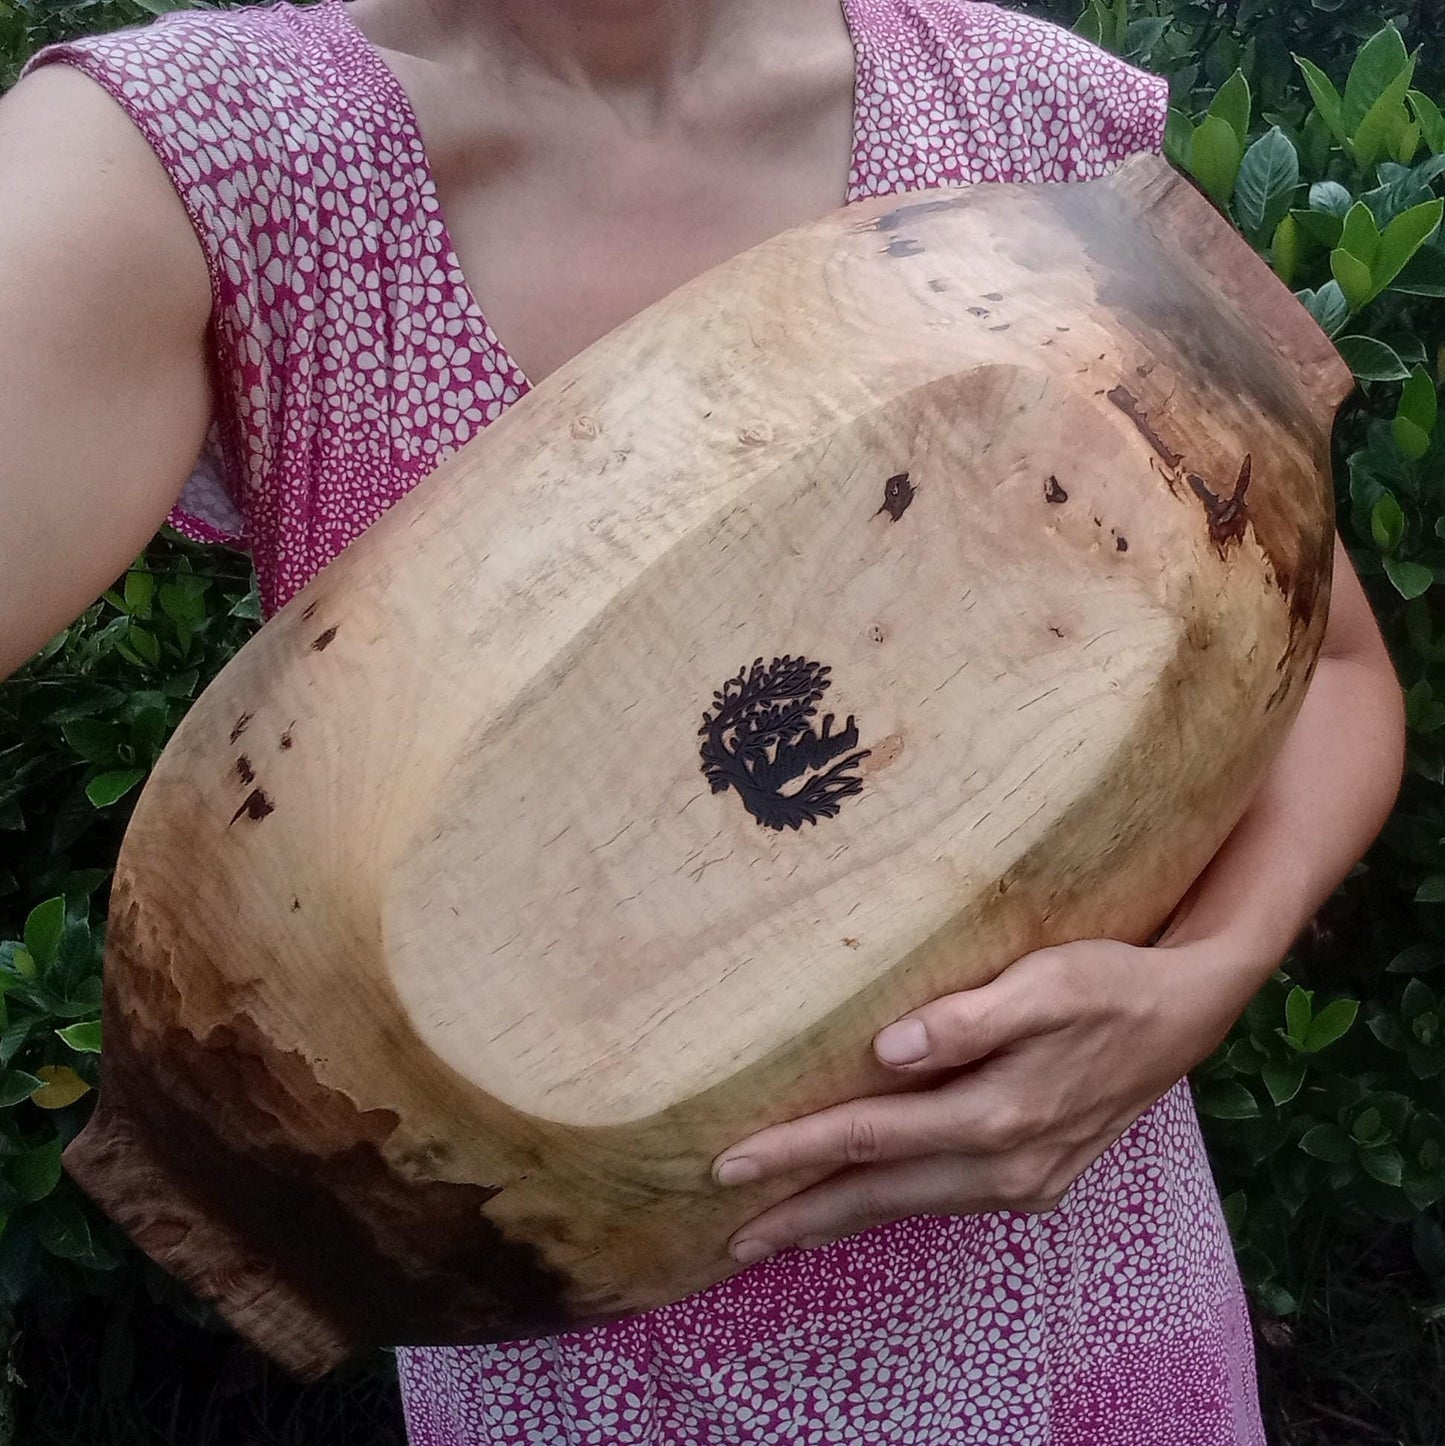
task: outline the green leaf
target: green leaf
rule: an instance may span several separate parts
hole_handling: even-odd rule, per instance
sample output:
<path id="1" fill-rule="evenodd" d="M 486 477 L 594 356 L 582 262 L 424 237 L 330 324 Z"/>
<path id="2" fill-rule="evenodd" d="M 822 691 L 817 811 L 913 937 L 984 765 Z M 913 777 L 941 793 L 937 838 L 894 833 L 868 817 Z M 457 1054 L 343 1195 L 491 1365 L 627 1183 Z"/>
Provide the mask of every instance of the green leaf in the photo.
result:
<path id="1" fill-rule="evenodd" d="M 1420 249 L 1401 271 L 1392 284 L 1391 290 L 1398 293 L 1439 298 L 1445 296 L 1445 250 L 1437 245 L 1426 245 Z"/>
<path id="2" fill-rule="evenodd" d="M 1404 381 L 1410 376 L 1410 369 L 1391 347 L 1373 338 L 1362 335 L 1350 335 L 1336 338 L 1336 347 L 1357 378 L 1363 381 Z"/>
<path id="3" fill-rule="evenodd" d="M 65 702 L 47 713 L 47 722 L 58 726 L 78 718 L 113 712 L 125 702 L 126 694 L 118 689 L 99 684 L 86 683 L 72 686 L 65 696 Z"/>
<path id="4" fill-rule="evenodd" d="M 1334 337 L 1349 318 L 1349 306 L 1339 285 L 1331 279 L 1315 292 L 1303 291 L 1299 293 L 1299 299 L 1327 335 Z"/>
<path id="5" fill-rule="evenodd" d="M 1230 122 L 1217 115 L 1209 115 L 1195 131 L 1191 146 L 1189 165 L 1191 173 L 1221 210 L 1228 208 L 1243 155 L 1243 148 Z"/>
<path id="6" fill-rule="evenodd" d="M 1434 101 L 1419 91 L 1408 91 L 1407 99 L 1421 128 L 1421 132 L 1427 146 L 1435 154 L 1445 153 L 1445 118 Z"/>
<path id="7" fill-rule="evenodd" d="M 1171 18 L 1167 17 L 1142 17 L 1130 21 L 1125 34 L 1124 49 L 1126 54 L 1142 60 L 1147 59 L 1172 24 Z"/>
<path id="8" fill-rule="evenodd" d="M 126 576 L 124 586 L 124 599 L 127 612 L 136 617 L 148 618 L 155 589 L 154 579 L 149 571 L 132 569 Z"/>
<path id="9" fill-rule="evenodd" d="M 1090 0 L 1089 5 L 1073 26 L 1075 32 L 1090 43 L 1101 46 L 1104 44 L 1105 28 L 1108 23 L 1107 13 L 1098 0 Z"/>
<path id="10" fill-rule="evenodd" d="M 240 619 L 259 622 L 262 617 L 259 593 L 256 580 L 253 575 L 250 590 L 229 609 L 229 615 Z"/>
<path id="11" fill-rule="evenodd" d="M 1261 1076 L 1276 1107 L 1285 1104 L 1294 1099 L 1302 1086 L 1306 1072 L 1303 1060 L 1297 1058 L 1284 1062 L 1269 1061 L 1262 1067 Z"/>
<path id="12" fill-rule="evenodd" d="M 1445 201 L 1437 199 L 1410 208 L 1395 218 L 1384 231 L 1375 260 L 1370 264 L 1375 295 L 1390 285 L 1415 255 L 1438 229 L 1445 211 Z"/>
<path id="13" fill-rule="evenodd" d="M 100 765 L 114 763 L 122 732 L 113 724 L 83 717 L 65 724 L 61 731 L 66 743 L 78 754 L 88 762 Z"/>
<path id="14" fill-rule="evenodd" d="M 1438 418 L 1438 395 L 1434 381 L 1424 367 L 1415 367 L 1403 388 L 1393 426 L 1396 441 L 1404 455 L 1419 460 L 1428 450 L 1431 436 Z"/>
<path id="15" fill-rule="evenodd" d="M 127 634 L 129 644 L 144 662 L 153 667 L 159 666 L 161 659 L 161 651 L 159 642 L 151 632 L 133 623 Z"/>
<path id="16" fill-rule="evenodd" d="M 1311 1128 L 1299 1141 L 1299 1148 L 1315 1158 L 1334 1164 L 1341 1164 L 1353 1158 L 1355 1152 L 1353 1143 L 1342 1129 L 1336 1124 L 1326 1123 Z"/>
<path id="17" fill-rule="evenodd" d="M 1381 245 L 1381 234 L 1371 211 L 1363 201 L 1356 201 L 1345 215 L 1340 245 L 1342 249 L 1368 268 L 1372 268 Z"/>
<path id="18" fill-rule="evenodd" d="M 1244 1191 L 1237 1190 L 1222 1198 L 1221 1205 L 1226 1223 L 1232 1235 L 1237 1236 L 1247 1216 L 1247 1197 Z"/>
<path id="19" fill-rule="evenodd" d="M 1248 1119 L 1257 1117 L 1260 1113 L 1257 1101 L 1247 1088 L 1235 1081 L 1209 1082 L 1198 1089 L 1197 1106 L 1200 1113 L 1208 1117 L 1223 1119 Z"/>
<path id="20" fill-rule="evenodd" d="M 54 1199 L 47 1202 L 37 1216 L 35 1223 L 37 1235 L 45 1248 L 55 1255 L 71 1259 L 81 1259 L 91 1254 L 94 1247 L 88 1220 L 76 1202 L 70 1199 Z"/>
<path id="21" fill-rule="evenodd" d="M 1299 227 L 1293 215 L 1286 214 L 1280 220 L 1274 231 L 1270 244 L 1270 261 L 1275 272 L 1286 286 L 1292 285 L 1300 267 L 1302 247 Z"/>
<path id="22" fill-rule="evenodd" d="M 1393 1147 L 1386 1146 L 1381 1148 L 1362 1151 L 1360 1157 L 1361 1164 L 1365 1171 L 1378 1181 L 1389 1186 L 1398 1187 L 1401 1183 L 1403 1175 L 1403 1160 L 1398 1150 Z"/>
<path id="23" fill-rule="evenodd" d="M 1389 153 L 1401 164 L 1407 164 L 1413 159 L 1420 146 L 1421 138 L 1421 128 L 1419 124 L 1408 120 L 1408 113 L 1401 108 L 1396 124 L 1390 134 L 1388 140 Z"/>
<path id="24" fill-rule="evenodd" d="M 0 1108 L 9 1108 L 28 1098 L 43 1082 L 38 1077 L 25 1071 L 17 1070 L 7 1070 L 0 1078 Z"/>
<path id="25" fill-rule="evenodd" d="M 1439 944 L 1420 943 L 1410 945 L 1395 955 L 1386 967 L 1386 972 L 1398 974 L 1413 974 L 1431 971 L 1445 962 L 1445 950 Z"/>
<path id="26" fill-rule="evenodd" d="M 1321 211 L 1311 210 L 1295 210 L 1292 215 L 1304 241 L 1312 248 L 1328 251 L 1338 246 L 1342 232 L 1342 218 Z"/>
<path id="27" fill-rule="evenodd" d="M 163 585 L 160 591 L 160 602 L 163 613 L 179 624 L 197 627 L 205 620 L 205 595 L 208 585 L 205 580 L 184 574 L 181 578 Z"/>
<path id="28" fill-rule="evenodd" d="M 24 927 L 24 939 L 27 952 L 41 973 L 51 968 L 55 960 L 65 925 L 65 899 L 59 896 L 48 899 L 34 908 L 27 917 Z"/>
<path id="29" fill-rule="evenodd" d="M 1402 539 L 1406 524 L 1406 518 L 1399 503 L 1392 493 L 1384 490 L 1377 499 L 1371 514 L 1371 534 L 1378 549 L 1383 553 L 1393 553 Z"/>
<path id="30" fill-rule="evenodd" d="M 1344 219 L 1356 202 L 1349 190 L 1338 182 L 1330 181 L 1319 181 L 1311 185 L 1309 193 L 1309 209 Z"/>
<path id="31" fill-rule="evenodd" d="M 1431 587 L 1434 581 L 1433 571 L 1424 565 L 1389 556 L 1383 560 L 1384 571 L 1400 596 L 1408 601 L 1421 596 Z"/>
<path id="32" fill-rule="evenodd" d="M 106 807 L 118 801 L 146 776 L 147 769 L 142 768 L 132 768 L 101 773 L 86 786 L 86 793 L 91 802 L 97 809 Z"/>
<path id="33" fill-rule="evenodd" d="M 1345 127 L 1343 117 L 1344 113 L 1342 97 L 1322 70 L 1306 58 L 1296 55 L 1295 59 L 1302 72 L 1318 113 L 1330 132 L 1341 145 L 1348 145 L 1349 133 Z"/>
<path id="34" fill-rule="evenodd" d="M 1295 985 L 1290 991 L 1285 1002 L 1286 1032 L 1288 1038 L 1298 1045 L 1303 1046 L 1308 1033 L 1313 1013 L 1312 1007 L 1313 993 Z"/>
<path id="35" fill-rule="evenodd" d="M 1377 1040 L 1387 1048 L 1397 1051 L 1402 1051 L 1407 1048 L 1409 1041 L 1398 1018 L 1389 1012 L 1381 1011 L 1372 1015 L 1368 1022 L 1368 1027 Z"/>
<path id="36" fill-rule="evenodd" d="M 1397 445 L 1404 456 L 1416 461 L 1424 457 L 1429 450 L 1430 442 L 1429 434 L 1423 431 L 1415 424 L 1406 418 L 1397 417 L 1392 425 Z"/>
<path id="37" fill-rule="evenodd" d="M 15 1054 L 26 1042 L 40 1020 L 32 1014 L 14 1020 L 0 1032 L 0 1065 L 8 1065 Z"/>
<path id="38" fill-rule="evenodd" d="M 1208 115 L 1224 120 L 1235 133 L 1241 152 L 1247 142 L 1252 111 L 1252 99 L 1248 82 L 1242 70 L 1236 69 L 1216 94 L 1208 109 Z"/>
<path id="39" fill-rule="evenodd" d="M 1352 136 L 1367 114 L 1379 101 L 1410 64 L 1410 59 L 1400 32 L 1392 25 L 1387 25 L 1377 32 L 1359 52 L 1350 70 L 1343 93 L 1342 118 L 1346 132 Z"/>
<path id="40" fill-rule="evenodd" d="M 1111 15 L 1112 24 L 1108 36 L 1109 48 L 1117 54 L 1123 54 L 1127 38 L 1130 0 L 1113 0 Z"/>
<path id="41" fill-rule="evenodd" d="M 1234 193 L 1235 214 L 1243 229 L 1253 237 L 1270 232 L 1286 217 L 1299 182 L 1299 164 L 1297 151 L 1280 128 L 1275 126 L 1252 144 L 1244 154 L 1239 170 Z"/>
<path id="42" fill-rule="evenodd" d="M 1351 147 L 1357 166 L 1362 170 L 1366 170 L 1394 148 L 1399 132 L 1410 125 L 1409 116 L 1404 104 L 1413 76 L 1415 61 L 1410 58 L 1405 69 L 1394 79 L 1369 110 L 1353 133 Z"/>
<path id="43" fill-rule="evenodd" d="M 1445 704 L 1432 700 L 1421 705 L 1410 719 L 1410 728 L 1420 735 L 1426 735 L 1434 732 L 1445 726 Z"/>
<path id="44" fill-rule="evenodd" d="M 1379 1110 L 1371 1107 L 1365 1109 L 1356 1117 L 1351 1130 L 1352 1138 L 1361 1145 L 1374 1146 L 1382 1143 L 1388 1138 L 1389 1130 Z"/>
<path id="45" fill-rule="evenodd" d="M 6 1172 L 7 1179 L 25 1203 L 35 1203 L 51 1193 L 59 1182 L 62 1170 L 62 1142 L 58 1136 L 42 1145 L 33 1148 L 9 1162 Z"/>
<path id="46" fill-rule="evenodd" d="M 1445 875 L 1435 875 L 1427 878 L 1419 885 L 1414 896 L 1415 901 L 1425 903 L 1436 903 L 1445 902 Z"/>
<path id="47" fill-rule="evenodd" d="M 198 669 L 193 668 L 173 675 L 163 685 L 162 691 L 169 698 L 181 699 L 192 697 L 199 678 Z"/>
<path id="48" fill-rule="evenodd" d="M 89 1053 L 99 1053 L 101 1049 L 101 1021 L 98 1019 L 75 1024 L 62 1028 L 56 1029 L 55 1033 L 71 1048 L 78 1052 Z"/>
<path id="49" fill-rule="evenodd" d="M 1188 170 L 1194 127 L 1191 121 L 1183 112 L 1171 108 L 1167 114 L 1164 142 L 1165 156 L 1178 168 Z"/>
<path id="50" fill-rule="evenodd" d="M 1354 1024 L 1359 1008 L 1359 1002 L 1351 999 L 1340 999 L 1331 1002 L 1316 1014 L 1309 1027 L 1303 1047 L 1309 1053 L 1316 1053 L 1343 1037 Z"/>
<path id="51" fill-rule="evenodd" d="M 1330 257 L 1331 274 L 1342 292 L 1351 313 L 1357 311 L 1367 303 L 1373 292 L 1373 278 L 1369 266 L 1343 247 L 1334 249 Z"/>
<path id="52" fill-rule="evenodd" d="M 1435 992 L 1419 978 L 1412 978 L 1407 983 L 1401 999 L 1402 1013 L 1407 1020 L 1412 1021 L 1420 1015 L 1434 1009 L 1436 1002 Z"/>

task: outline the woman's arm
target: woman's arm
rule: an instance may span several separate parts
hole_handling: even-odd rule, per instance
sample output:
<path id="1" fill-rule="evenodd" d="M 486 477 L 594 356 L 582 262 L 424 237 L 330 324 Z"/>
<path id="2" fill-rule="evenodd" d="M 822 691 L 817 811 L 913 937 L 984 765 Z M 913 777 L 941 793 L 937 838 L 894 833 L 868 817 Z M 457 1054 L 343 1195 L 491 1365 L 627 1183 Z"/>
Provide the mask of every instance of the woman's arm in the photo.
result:
<path id="1" fill-rule="evenodd" d="M 14 670 L 87 606 L 134 559 L 164 519 L 203 443 L 211 407 L 206 356 L 211 287 L 201 246 L 161 164 L 119 106 L 87 77 L 55 65 L 22 80 L 0 103 L 0 531 L 0 678 Z"/>
<path id="2" fill-rule="evenodd" d="M 1208 938 L 1233 939 L 1242 967 L 1246 1002 L 1379 832 L 1396 798 L 1403 770 L 1405 725 L 1402 693 L 1370 606 L 1342 543 L 1337 538 L 1329 620 L 1317 669 L 1294 727 L 1245 816 L 1179 908 L 1159 944 L 1177 946 Z"/>
<path id="3" fill-rule="evenodd" d="M 926 1091 L 853 1102 L 764 1131 L 726 1152 L 714 1165 L 720 1184 L 738 1183 L 821 1166 L 852 1166 L 766 1212 L 733 1238 L 732 1252 L 745 1263 L 788 1245 L 822 1243 L 905 1215 L 1052 1208 L 1072 1181 L 1146 1109 L 1215 1047 L 1304 925 L 1378 833 L 1396 796 L 1402 769 L 1404 718 L 1399 685 L 1361 586 L 1338 540 L 1332 605 L 1321 657 L 1297 720 L 1244 817 L 1190 892 L 1159 942 L 1150 949 L 1093 939 L 1030 954 L 987 985 L 939 999 L 881 1031 L 874 1043 L 880 1059 L 907 1074 L 973 1067 Z"/>

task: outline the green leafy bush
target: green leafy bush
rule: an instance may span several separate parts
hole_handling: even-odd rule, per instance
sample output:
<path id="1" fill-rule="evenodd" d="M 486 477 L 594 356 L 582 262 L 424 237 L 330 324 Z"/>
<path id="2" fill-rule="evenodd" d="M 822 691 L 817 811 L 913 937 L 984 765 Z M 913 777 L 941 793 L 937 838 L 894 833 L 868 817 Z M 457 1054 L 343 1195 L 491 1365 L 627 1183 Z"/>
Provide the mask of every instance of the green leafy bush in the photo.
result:
<path id="1" fill-rule="evenodd" d="M 100 33 L 143 22 L 156 15 L 182 8 L 223 8 L 200 0 L 0 0 L 0 92 L 14 83 L 27 59 L 44 45 L 84 34 Z"/>
<path id="2" fill-rule="evenodd" d="M 194 696 L 254 628 L 260 612 L 250 568 L 238 555 L 162 537 L 120 581 L 0 689 L 0 963 L 0 1311 L 7 1312 L 37 1292 L 67 1298 L 110 1288 L 103 1274 L 140 1257 L 60 1170 L 60 1151 L 82 1126 L 93 1104 L 100 1047 L 101 945 L 105 887 L 136 790 Z M 147 1270 L 153 1290 L 185 1300 L 156 1273 Z"/>
<path id="3" fill-rule="evenodd" d="M 1194 95 L 1171 112 L 1166 149 L 1269 261 L 1334 340 L 1361 384 L 1336 433 L 1340 520 L 1353 560 L 1370 588 L 1408 694 L 1410 765 L 1401 805 L 1385 836 L 1327 913 L 1371 914 L 1368 926 L 1339 937 L 1341 949 L 1296 956 L 1253 1004 L 1227 1046 L 1197 1075 L 1198 1095 L 1243 1264 L 1258 1296 L 1283 1313 L 1296 1305 L 1310 1221 L 1416 1222 L 1417 1237 L 1433 1236 L 1445 1190 L 1445 1057 L 1434 993 L 1422 976 L 1445 959 L 1432 941 L 1441 929 L 1428 901 L 1445 898 L 1445 764 L 1440 582 L 1445 579 L 1445 441 L 1438 423 L 1438 357 L 1445 338 L 1445 249 L 1441 242 L 1445 125 L 1436 102 L 1415 86 L 1421 59 L 1390 24 L 1377 31 L 1332 78 L 1324 68 L 1299 55 L 1296 87 L 1272 86 L 1276 104 L 1263 108 L 1243 67 L 1235 69 L 1210 96 Z M 1351 1030 L 1360 1005 L 1351 997 L 1315 1008 L 1315 991 L 1325 982 L 1360 996 L 1367 1028 Z"/>

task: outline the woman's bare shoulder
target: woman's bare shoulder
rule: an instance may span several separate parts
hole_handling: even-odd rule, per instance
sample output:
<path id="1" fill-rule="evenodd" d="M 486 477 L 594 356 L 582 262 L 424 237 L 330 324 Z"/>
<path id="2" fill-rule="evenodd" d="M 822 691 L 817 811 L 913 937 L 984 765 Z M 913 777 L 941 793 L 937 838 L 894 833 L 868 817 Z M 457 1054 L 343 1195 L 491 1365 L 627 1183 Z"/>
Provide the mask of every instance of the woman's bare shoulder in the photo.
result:
<path id="1" fill-rule="evenodd" d="M 210 280 L 201 247 L 164 169 L 124 112 L 101 88 L 71 68 L 56 66 L 26 75 L 0 102 L 0 370 L 0 642 L 0 676 L 12 669 L 91 601 L 131 559 L 162 520 L 198 450 L 210 413 L 204 342 L 210 309 Z"/>

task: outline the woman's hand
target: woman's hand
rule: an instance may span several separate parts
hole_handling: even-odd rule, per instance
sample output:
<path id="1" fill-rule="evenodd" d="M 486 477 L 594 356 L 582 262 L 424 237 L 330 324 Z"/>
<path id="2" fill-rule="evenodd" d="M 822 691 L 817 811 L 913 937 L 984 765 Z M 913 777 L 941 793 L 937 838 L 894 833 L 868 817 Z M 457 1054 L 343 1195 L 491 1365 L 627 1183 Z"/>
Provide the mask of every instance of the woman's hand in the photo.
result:
<path id="1" fill-rule="evenodd" d="M 859 1100 L 762 1131 L 720 1156 L 713 1169 L 720 1184 L 736 1184 L 832 1165 L 841 1172 L 773 1207 L 739 1231 L 729 1246 L 737 1261 L 750 1263 L 787 1246 L 810 1247 L 910 1215 L 1051 1210 L 1077 1176 L 1218 1043 L 1270 967 L 1237 958 L 1233 944 L 1211 939 L 1183 945 L 1143 948 L 1106 940 L 1089 940 L 1028 954 L 986 986 L 942 997 L 879 1032 L 873 1044 L 881 1062 L 932 1085 L 916 1092 Z"/>

